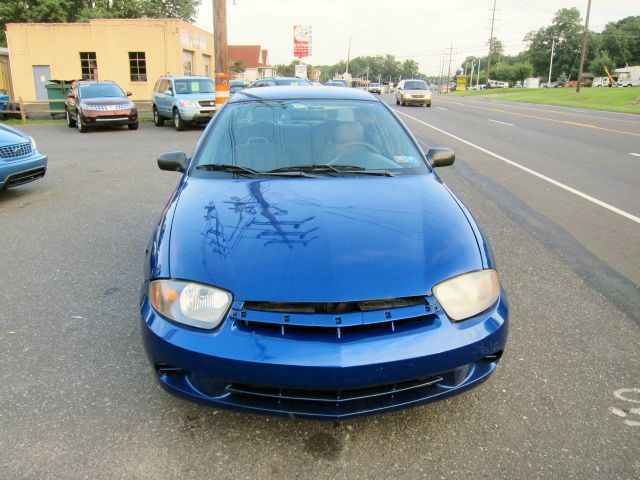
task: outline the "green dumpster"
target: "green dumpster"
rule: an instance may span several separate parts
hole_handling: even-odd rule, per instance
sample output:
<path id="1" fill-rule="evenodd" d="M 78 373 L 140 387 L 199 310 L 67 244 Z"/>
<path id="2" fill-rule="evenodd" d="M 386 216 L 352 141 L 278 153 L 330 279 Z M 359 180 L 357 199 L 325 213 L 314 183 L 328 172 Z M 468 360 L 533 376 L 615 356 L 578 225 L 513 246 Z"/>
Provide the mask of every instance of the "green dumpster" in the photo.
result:
<path id="1" fill-rule="evenodd" d="M 67 95 L 71 89 L 71 87 L 73 80 L 52 80 L 44 86 L 47 90 L 47 94 L 49 101 L 49 110 L 61 110 L 57 113 L 51 113 L 52 118 L 53 117 L 58 114 L 62 114 L 65 109 L 65 100 Z"/>

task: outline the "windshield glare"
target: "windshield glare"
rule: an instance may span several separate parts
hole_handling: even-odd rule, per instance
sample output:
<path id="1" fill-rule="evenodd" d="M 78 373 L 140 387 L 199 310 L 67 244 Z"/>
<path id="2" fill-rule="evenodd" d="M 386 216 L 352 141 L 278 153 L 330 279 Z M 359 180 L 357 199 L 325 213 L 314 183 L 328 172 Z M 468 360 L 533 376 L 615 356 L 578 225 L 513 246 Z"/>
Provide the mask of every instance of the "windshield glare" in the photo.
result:
<path id="1" fill-rule="evenodd" d="M 289 85 L 294 86 L 307 86 L 311 84 L 307 80 L 301 79 L 279 79 L 275 81 L 275 84 L 279 86 L 285 86 Z"/>
<path id="2" fill-rule="evenodd" d="M 347 165 L 369 170 L 387 170 L 391 172 L 407 174 L 424 173 L 429 171 L 420 152 L 397 120 L 381 103 L 372 101 L 330 100 L 260 100 L 226 105 L 196 153 L 195 166 L 207 164 L 230 164 L 245 167 L 261 172 L 294 166 L 326 164 Z"/>
<path id="3" fill-rule="evenodd" d="M 427 90 L 428 88 L 426 82 L 422 81 L 410 81 L 405 83 L 405 89 L 408 90 Z"/>
<path id="4" fill-rule="evenodd" d="M 87 99 L 93 98 L 114 97 L 127 97 L 118 85 L 106 83 L 104 84 L 93 84 L 81 85 L 79 86 L 80 92 L 80 97 Z"/>
<path id="5" fill-rule="evenodd" d="M 174 80 L 175 90 L 175 94 L 186 94 L 209 93 L 214 93 L 215 89 L 215 85 L 213 81 L 209 79 L 184 79 L 182 80 Z"/>

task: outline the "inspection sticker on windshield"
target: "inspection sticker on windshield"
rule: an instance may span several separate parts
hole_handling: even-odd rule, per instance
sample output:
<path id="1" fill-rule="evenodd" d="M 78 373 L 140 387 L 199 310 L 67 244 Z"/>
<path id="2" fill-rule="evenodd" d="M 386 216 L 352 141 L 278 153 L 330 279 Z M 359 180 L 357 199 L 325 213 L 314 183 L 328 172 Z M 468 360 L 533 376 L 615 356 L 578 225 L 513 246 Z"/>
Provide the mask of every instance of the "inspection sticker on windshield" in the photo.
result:
<path id="1" fill-rule="evenodd" d="M 394 156 L 394 161 L 399 164 L 405 164 L 409 163 L 414 164 L 419 162 L 418 158 L 414 156 Z"/>

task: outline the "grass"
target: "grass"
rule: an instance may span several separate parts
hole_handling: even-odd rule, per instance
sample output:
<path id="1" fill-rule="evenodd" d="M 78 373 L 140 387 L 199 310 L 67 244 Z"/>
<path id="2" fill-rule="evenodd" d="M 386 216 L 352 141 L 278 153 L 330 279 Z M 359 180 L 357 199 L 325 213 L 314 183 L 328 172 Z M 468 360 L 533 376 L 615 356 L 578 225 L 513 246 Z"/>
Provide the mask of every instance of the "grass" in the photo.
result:
<path id="1" fill-rule="evenodd" d="M 453 92 L 449 96 L 487 96 L 502 100 L 553 105 L 636 114 L 640 114 L 640 88 L 588 88 L 581 88 L 580 93 L 576 93 L 575 88 L 541 89 L 496 89 L 475 91 Z"/>

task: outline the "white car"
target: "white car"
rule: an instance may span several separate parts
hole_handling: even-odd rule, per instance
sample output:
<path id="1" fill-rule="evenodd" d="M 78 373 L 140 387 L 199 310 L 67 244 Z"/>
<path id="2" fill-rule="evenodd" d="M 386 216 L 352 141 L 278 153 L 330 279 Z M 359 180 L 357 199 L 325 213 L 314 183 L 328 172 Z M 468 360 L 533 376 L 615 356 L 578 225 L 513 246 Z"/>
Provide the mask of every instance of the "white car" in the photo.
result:
<path id="1" fill-rule="evenodd" d="M 431 107 L 431 92 L 428 85 L 424 80 L 414 79 L 409 79 L 405 80 L 401 80 L 396 89 L 396 104 L 401 105 L 420 105 L 428 107 Z"/>

